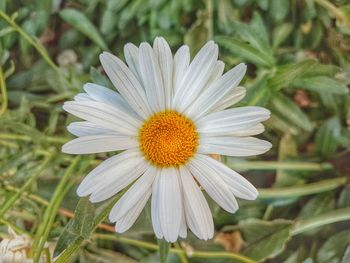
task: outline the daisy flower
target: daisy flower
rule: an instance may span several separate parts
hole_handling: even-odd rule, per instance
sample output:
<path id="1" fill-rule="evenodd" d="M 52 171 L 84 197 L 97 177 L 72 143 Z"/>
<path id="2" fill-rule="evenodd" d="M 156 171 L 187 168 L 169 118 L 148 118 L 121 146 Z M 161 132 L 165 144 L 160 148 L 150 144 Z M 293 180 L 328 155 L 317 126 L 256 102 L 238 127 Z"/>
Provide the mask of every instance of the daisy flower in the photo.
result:
<path id="1" fill-rule="evenodd" d="M 137 219 L 150 197 L 152 225 L 157 238 L 163 238 L 169 242 L 175 242 L 179 237 L 186 238 L 188 227 L 198 238 L 206 240 L 212 238 L 214 233 L 214 226 L 210 208 L 201 190 L 201 186 L 213 200 L 226 211 L 233 213 L 239 208 L 235 197 L 254 201 L 258 194 L 256 188 L 243 177 L 220 162 L 212 158 L 209 154 L 216 154 L 230 156 L 250 156 L 264 153 L 271 148 L 271 143 L 252 137 L 263 132 L 264 128 L 261 122 L 269 118 L 270 112 L 264 108 L 252 106 L 225 109 L 244 98 L 245 88 L 238 86 L 246 71 L 246 64 L 240 64 L 224 74 L 224 63 L 218 59 L 218 46 L 212 41 L 207 42 L 191 62 L 189 48 L 185 45 L 181 46 L 173 56 L 168 44 L 163 38 L 157 37 L 152 46 L 144 42 L 138 47 L 130 43 L 125 45 L 124 52 L 126 63 L 110 53 L 104 52 L 100 55 L 100 60 L 106 73 L 118 92 L 96 84 L 88 83 L 84 85 L 85 92 L 75 96 L 74 101 L 64 102 L 64 110 L 84 120 L 71 123 L 67 130 L 78 137 L 62 146 L 63 152 L 73 154 L 86 154 L 115 151 L 123 151 L 104 161 L 88 174 L 77 189 L 77 194 L 82 197 L 89 196 L 91 202 L 96 203 L 110 198 L 126 187 L 131 186 L 114 206 L 109 215 L 109 220 L 115 223 L 116 231 L 122 233 L 129 229 Z"/>

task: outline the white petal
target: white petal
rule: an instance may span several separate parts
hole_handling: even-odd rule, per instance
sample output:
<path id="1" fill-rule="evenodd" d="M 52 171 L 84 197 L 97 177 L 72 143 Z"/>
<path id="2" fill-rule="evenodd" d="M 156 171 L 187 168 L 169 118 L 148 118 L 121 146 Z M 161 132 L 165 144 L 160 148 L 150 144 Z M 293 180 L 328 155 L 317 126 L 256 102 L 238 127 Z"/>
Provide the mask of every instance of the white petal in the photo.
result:
<path id="1" fill-rule="evenodd" d="M 215 81 L 205 90 L 203 92 L 193 104 L 186 110 L 185 114 L 194 120 L 196 120 L 201 117 L 206 115 L 209 112 L 213 111 L 217 105 L 221 103 L 221 102 L 229 93 L 232 89 L 238 86 L 244 75 L 246 71 L 246 65 L 242 63 L 226 73 L 217 80 Z"/>
<path id="2" fill-rule="evenodd" d="M 127 43 L 124 47 L 124 53 L 125 59 L 130 69 L 138 79 L 142 84 L 139 64 L 138 57 L 139 56 L 138 53 L 139 52 L 137 46 L 131 43 Z"/>
<path id="3" fill-rule="evenodd" d="M 149 192 L 150 194 L 151 190 L 152 184 L 156 175 L 157 169 L 151 165 L 148 170 L 133 184 L 130 188 L 119 200 L 113 207 L 109 215 L 109 219 L 111 222 L 115 222 L 119 220 L 133 207 Z"/>
<path id="4" fill-rule="evenodd" d="M 213 107 L 212 112 L 221 111 L 235 104 L 240 101 L 245 97 L 246 93 L 246 89 L 244 87 L 240 87 L 240 86 L 230 90 L 226 97 L 220 102 L 218 102 L 214 108 Z"/>
<path id="5" fill-rule="evenodd" d="M 252 136 L 257 135 L 264 132 L 264 128 L 263 124 L 259 123 L 255 126 L 244 130 L 237 131 L 230 134 L 228 135 L 237 136 Z"/>
<path id="6" fill-rule="evenodd" d="M 179 232 L 179 236 L 182 238 L 186 238 L 187 236 L 187 226 L 186 221 L 184 208 L 183 207 L 183 211 L 181 219 L 180 227 Z M 181 174 L 180 174 L 179 183 L 181 191 L 181 196 L 183 196 L 183 188 L 181 180 Z M 183 202 L 184 204 L 184 199 Z M 180 172 L 180 170 L 178 171 Z"/>
<path id="7" fill-rule="evenodd" d="M 244 199 L 250 200 L 254 200 L 258 196 L 258 192 L 256 188 L 247 180 L 245 178 L 222 163 L 217 161 L 210 157 L 205 155 L 198 154 L 196 157 L 200 161 L 209 165 L 216 171 L 217 176 L 220 176 L 230 188 L 235 196 Z"/>
<path id="8" fill-rule="evenodd" d="M 230 133 L 248 129 L 255 126 L 260 122 L 267 120 L 270 116 L 270 111 L 266 109 L 261 107 L 251 106 L 244 107 L 234 108 L 212 113 L 202 118 L 196 122 L 197 132 L 202 133 L 219 135 L 232 134 Z"/>
<path id="9" fill-rule="evenodd" d="M 84 93 L 78 93 L 78 94 L 74 96 L 74 100 L 77 101 L 93 101 L 93 100 L 88 94 Z"/>
<path id="10" fill-rule="evenodd" d="M 187 226 L 185 217 L 185 213 L 183 211 L 182 215 L 180 227 L 179 231 L 179 235 L 180 237 L 185 239 L 186 237 L 187 239 Z"/>
<path id="11" fill-rule="evenodd" d="M 77 189 L 77 194 L 80 196 L 86 196 L 92 193 L 96 196 L 100 193 L 109 195 L 107 191 L 113 192 L 108 198 L 121 190 L 134 180 L 138 178 L 148 167 L 148 163 L 144 159 L 138 149 L 130 149 L 112 157 L 111 157 L 104 161 L 89 173 L 84 179 Z"/>
<path id="12" fill-rule="evenodd" d="M 161 227 L 160 221 L 159 214 L 158 212 L 160 203 L 159 194 L 158 187 L 159 189 L 159 184 L 161 169 L 157 169 L 157 173 L 152 186 L 152 191 L 151 210 L 152 225 L 155 234 L 158 239 L 162 239 L 164 235 L 163 234 Z"/>
<path id="13" fill-rule="evenodd" d="M 161 72 L 157 58 L 151 46 L 147 43 L 143 42 L 140 46 L 139 51 L 139 59 L 140 69 L 141 75 L 145 89 L 147 98 L 150 106 L 154 113 L 156 112 L 165 110 L 165 94 Z"/>
<path id="14" fill-rule="evenodd" d="M 108 76 L 116 88 L 119 92 L 132 108 L 138 115 L 145 119 L 152 113 L 148 104 L 145 92 L 141 85 L 135 76 L 123 62 L 119 58 L 109 53 L 105 52 L 100 55 L 100 60 L 103 67 Z"/>
<path id="15" fill-rule="evenodd" d="M 196 158 L 198 156 L 196 155 L 187 166 L 191 172 L 213 200 L 226 211 L 233 213 L 238 209 L 238 205 L 236 200 L 232 192 L 223 179 L 219 176 L 217 174 L 216 170 L 211 166 L 200 159 Z"/>
<path id="16" fill-rule="evenodd" d="M 83 136 L 87 136 L 105 134 L 119 134 L 114 131 L 109 129 L 107 129 L 99 125 L 86 121 L 78 121 L 80 122 L 75 122 L 71 123 L 67 126 L 67 130 L 72 134 L 79 137 Z"/>
<path id="17" fill-rule="evenodd" d="M 219 136 L 211 137 L 201 136 L 199 145 L 197 149 L 198 153 L 207 154 L 217 154 L 229 156 L 251 156 L 260 154 L 264 153 L 269 150 L 273 146 L 270 142 L 252 137 L 245 137 L 223 136 Z"/>
<path id="18" fill-rule="evenodd" d="M 183 191 L 183 200 L 186 219 L 188 225 L 191 230 L 198 238 L 206 240 L 212 238 L 214 233 L 214 226 L 211 212 L 207 202 L 199 187 L 186 167 L 182 166 L 180 169 L 180 177 L 182 181 Z"/>
<path id="19" fill-rule="evenodd" d="M 185 74 L 181 82 L 180 87 L 176 91 L 173 101 L 173 107 L 178 111 L 182 112 L 197 98 L 198 94 L 202 91 L 210 77 L 211 73 L 215 67 L 218 55 L 218 47 L 213 41 L 209 41 L 206 45 L 205 44 L 195 57 L 192 62 L 187 69 Z"/>
<path id="20" fill-rule="evenodd" d="M 64 103 L 63 108 L 66 111 L 78 117 L 96 124 L 108 129 L 114 130 L 122 134 L 131 135 L 137 135 L 141 122 L 140 120 L 135 119 L 132 115 L 125 112 L 121 110 L 104 103 L 92 101 L 86 101 L 80 102 L 70 101 Z"/>
<path id="21" fill-rule="evenodd" d="M 85 154 L 106 152 L 113 151 L 118 151 L 132 148 L 136 148 L 139 144 L 137 139 L 129 136 L 121 135 L 112 135 L 105 134 L 101 135 L 96 135 L 86 136 L 74 139 L 70 141 L 62 146 L 62 152 L 66 153 L 75 154 Z"/>
<path id="22" fill-rule="evenodd" d="M 83 88 L 89 96 L 90 97 L 94 100 L 100 102 L 102 102 L 121 109 L 127 112 L 133 112 L 132 108 L 128 105 L 126 101 L 122 98 L 120 94 L 105 87 L 92 83 L 86 83 Z"/>
<path id="23" fill-rule="evenodd" d="M 168 242 L 175 242 L 178 238 L 183 210 L 182 203 L 181 189 L 180 188 L 178 172 L 176 168 L 163 168 L 160 173 L 156 191 L 158 192 L 157 201 L 157 209 L 156 213 L 158 214 L 160 225 L 164 238 Z"/>
<path id="24" fill-rule="evenodd" d="M 152 191 L 147 191 L 142 197 L 139 201 L 139 202 L 134 205 L 125 215 L 116 222 L 115 229 L 116 227 L 116 232 L 121 233 L 122 233 L 126 231 L 133 225 L 145 206 L 150 196 L 151 192 Z"/>
<path id="25" fill-rule="evenodd" d="M 188 45 L 184 45 L 179 48 L 175 54 L 174 58 L 173 79 L 173 88 L 174 86 L 173 95 L 175 94 L 175 93 L 179 88 L 182 80 L 187 69 L 189 65 L 190 59 L 190 53 Z"/>
<path id="26" fill-rule="evenodd" d="M 155 38 L 153 46 L 154 52 L 157 58 L 163 82 L 163 85 L 165 93 L 165 106 L 167 109 L 170 108 L 172 99 L 173 87 L 173 58 L 171 50 L 168 44 L 165 39 L 161 37 L 156 37 L 158 38 Z"/>
<path id="27" fill-rule="evenodd" d="M 212 72 L 211 73 L 210 77 L 203 90 L 207 89 L 210 85 L 220 77 L 221 77 L 224 71 L 225 65 L 223 61 L 218 60 L 215 65 Z"/>

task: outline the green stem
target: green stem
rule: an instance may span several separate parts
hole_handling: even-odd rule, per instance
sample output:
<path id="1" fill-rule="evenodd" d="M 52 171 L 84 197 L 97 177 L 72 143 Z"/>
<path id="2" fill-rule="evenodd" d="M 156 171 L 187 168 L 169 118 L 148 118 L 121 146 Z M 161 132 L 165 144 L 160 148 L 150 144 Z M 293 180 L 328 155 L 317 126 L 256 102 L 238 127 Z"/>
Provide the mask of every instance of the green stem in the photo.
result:
<path id="1" fill-rule="evenodd" d="M 25 234 L 29 236 L 30 236 L 30 234 L 24 230 L 20 228 L 14 224 L 13 224 L 10 222 L 4 219 L 1 219 L 0 217 L 0 223 L 4 224 L 5 225 L 6 225 L 14 230 L 15 230 L 16 233 Z"/>
<path id="2" fill-rule="evenodd" d="M 348 19 L 345 14 L 334 5 L 330 2 L 326 0 L 315 0 L 315 2 L 321 6 L 326 9 L 331 13 L 338 19 L 346 23 L 349 23 Z"/>
<path id="3" fill-rule="evenodd" d="M 35 239 L 33 244 L 34 258 L 34 263 L 39 262 L 45 244 L 48 237 L 56 216 L 57 211 L 65 195 L 70 188 L 74 184 L 71 182 L 69 182 L 74 171 L 75 171 L 76 167 L 80 160 L 80 157 L 76 157 L 67 169 L 64 175 L 57 186 L 53 195 L 45 211 L 43 222 L 41 223 L 39 228 L 36 234 Z"/>
<path id="4" fill-rule="evenodd" d="M 214 39 L 213 38 L 214 33 L 213 24 L 213 4 L 212 0 L 208 0 L 206 1 L 208 17 L 207 21 L 208 35 L 208 40 Z"/>
<path id="5" fill-rule="evenodd" d="M 330 163 L 323 163 L 301 162 L 293 162 L 287 161 L 283 162 L 279 161 L 247 161 L 243 162 L 238 161 L 238 162 L 229 161 L 227 164 L 230 168 L 243 171 L 246 170 L 281 170 L 304 171 L 317 171 L 328 170 L 333 168 Z"/>
<path id="6" fill-rule="evenodd" d="M 185 251 L 183 251 L 181 247 L 177 241 L 174 245 L 176 249 L 182 250 L 183 252 L 184 253 L 179 253 L 178 256 L 180 259 L 181 263 L 189 263 L 188 259 L 187 259 Z"/>
<path id="7" fill-rule="evenodd" d="M 274 208 L 273 205 L 268 205 L 266 210 L 265 211 L 265 212 L 262 219 L 266 221 L 269 220 L 270 217 Z"/>
<path id="8" fill-rule="evenodd" d="M 59 68 L 51 59 L 47 53 L 45 48 L 37 41 L 34 39 L 28 34 L 10 17 L 2 11 L 0 9 L 0 17 L 4 20 L 15 30 L 30 44 L 34 47 L 43 58 L 48 64 L 51 68 L 61 75 L 62 73 Z"/>
<path id="9" fill-rule="evenodd" d="M 347 177 L 338 177 L 340 178 L 328 179 L 317 182 L 298 186 L 299 185 L 289 187 L 273 188 L 263 189 L 259 189 L 259 198 L 263 199 L 276 198 L 280 198 L 295 197 L 308 195 L 323 192 L 332 190 L 341 186 L 345 185 L 347 181 Z"/>
<path id="10" fill-rule="evenodd" d="M 39 196 L 32 194 L 27 193 L 29 192 L 23 192 L 21 196 L 28 197 L 32 200 L 42 205 L 47 206 L 48 206 L 49 202 L 43 198 Z M 21 190 L 13 186 L 9 185 L 6 185 L 4 186 L 5 190 L 18 193 Z"/>
<path id="11" fill-rule="evenodd" d="M 19 190 L 18 192 L 17 192 L 6 201 L 4 205 L 3 203 L 1 210 L 0 211 L 0 217 L 1 219 L 4 215 L 12 206 L 21 196 L 32 184 L 40 175 L 46 167 L 51 160 L 52 156 L 52 155 L 48 156 L 47 156 L 41 164 L 41 165 L 37 167 L 33 173 L 33 174 Z"/>
<path id="12" fill-rule="evenodd" d="M 33 138 L 29 136 L 25 135 L 18 134 L 2 133 L 0 135 L 0 139 L 18 140 L 21 141 L 29 142 L 33 140 Z M 57 143 L 61 144 L 66 142 L 70 139 L 66 137 L 52 136 L 48 136 L 44 139 L 48 142 L 53 143 Z"/>
<path id="13" fill-rule="evenodd" d="M 0 65 L 0 86 L 2 101 L 0 112 L 0 116 L 2 115 L 6 112 L 8 104 L 7 91 L 6 86 L 5 79 L 2 68 Z"/>
<path id="14" fill-rule="evenodd" d="M 228 258 L 236 260 L 240 262 L 247 263 L 255 263 L 257 262 L 247 257 L 240 254 L 229 252 L 212 252 L 202 251 L 196 250 L 198 251 L 194 251 L 187 255 L 190 258 Z M 95 234 L 94 237 L 100 239 L 109 240 L 144 248 L 155 251 L 158 251 L 159 249 L 158 245 L 149 242 L 122 237 L 113 235 L 103 234 Z M 174 253 L 180 255 L 186 253 L 182 249 L 176 248 L 170 248 L 169 252 Z"/>
<path id="15" fill-rule="evenodd" d="M 309 219 L 300 220 L 296 222 L 292 230 L 291 234 L 294 235 L 300 234 L 307 231 L 315 228 L 318 227 L 329 224 L 342 221 L 350 220 L 350 207 L 346 207 L 348 208 L 344 208 L 335 210 L 319 215 L 317 215 Z"/>

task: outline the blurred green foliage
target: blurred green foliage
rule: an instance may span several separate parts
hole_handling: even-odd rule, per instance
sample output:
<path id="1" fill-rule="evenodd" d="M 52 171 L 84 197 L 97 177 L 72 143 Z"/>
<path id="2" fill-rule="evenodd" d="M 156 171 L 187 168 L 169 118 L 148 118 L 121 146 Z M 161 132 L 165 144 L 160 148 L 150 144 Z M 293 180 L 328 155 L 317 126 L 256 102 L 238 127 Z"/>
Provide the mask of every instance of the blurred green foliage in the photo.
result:
<path id="1" fill-rule="evenodd" d="M 350 189 L 347 184 L 350 172 L 350 98 L 349 94 L 350 74 L 350 3 L 346 0 L 202 0 L 104 0 L 1 0 L 0 5 L 0 73 L 1 100 L 0 135 L 0 236 L 6 237 L 6 225 L 31 236 L 34 241 L 31 256 L 38 261 L 46 241 L 57 243 L 55 255 L 62 253 L 57 262 L 156 262 L 169 251 L 168 262 L 316 262 L 349 262 L 350 254 L 349 224 L 350 216 Z M 234 215 L 226 213 L 211 202 L 217 233 L 215 240 L 203 242 L 190 235 L 188 239 L 169 248 L 160 241 L 160 253 L 150 225 L 149 208 L 145 210 L 132 230 L 122 235 L 108 234 L 97 225 L 104 220 L 114 199 L 99 205 L 92 205 L 85 199 L 78 200 L 75 191 L 77 184 L 88 171 L 108 155 L 102 154 L 78 158 L 60 153 L 60 146 L 71 138 L 64 127 L 74 119 L 62 111 L 61 104 L 81 91 L 84 82 L 91 81 L 113 88 L 103 73 L 97 57 L 101 51 L 108 50 L 122 57 L 123 47 L 127 42 L 151 41 L 159 35 L 167 39 L 174 50 L 185 42 L 190 46 L 192 56 L 208 39 L 214 39 L 220 46 L 220 59 L 225 62 L 227 70 L 240 62 L 248 63 L 248 73 L 242 84 L 247 88 L 247 96 L 239 105 L 260 105 L 268 108 L 273 112 L 264 135 L 275 147 L 267 154 L 258 158 L 223 158 L 226 164 L 239 171 L 262 190 L 260 198 L 253 202 L 240 201 L 240 210 Z M 69 221 L 70 216 L 75 209 L 76 217 Z"/>

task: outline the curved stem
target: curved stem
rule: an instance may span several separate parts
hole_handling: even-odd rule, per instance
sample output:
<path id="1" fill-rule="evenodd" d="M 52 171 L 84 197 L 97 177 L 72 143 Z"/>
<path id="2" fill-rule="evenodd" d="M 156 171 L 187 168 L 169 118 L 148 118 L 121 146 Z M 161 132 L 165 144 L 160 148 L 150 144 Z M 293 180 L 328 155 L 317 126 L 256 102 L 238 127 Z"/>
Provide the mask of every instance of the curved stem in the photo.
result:
<path id="1" fill-rule="evenodd" d="M 40 175 L 44 170 L 51 160 L 52 156 L 52 155 L 46 157 L 45 158 L 41 165 L 36 168 L 32 175 L 21 188 L 2 205 L 0 212 L 0 218 L 4 217 L 3 216 L 12 206 L 22 195 L 32 184 Z"/>
<path id="2" fill-rule="evenodd" d="M 0 9 L 0 17 L 4 20 L 14 29 L 30 44 L 34 47 L 43 58 L 49 65 L 49 66 L 59 74 L 63 74 L 62 73 L 59 68 L 51 59 L 47 53 L 46 49 L 37 41 L 34 39 L 27 33 L 10 17 L 2 11 Z"/>
<path id="3" fill-rule="evenodd" d="M 39 262 L 45 244 L 47 240 L 55 218 L 60 205 L 64 197 L 73 184 L 72 182 L 69 182 L 80 160 L 80 156 L 75 157 L 73 161 L 67 169 L 64 175 L 61 179 L 45 211 L 43 222 L 41 223 L 37 232 L 33 243 L 34 259 L 35 263 Z"/>
<path id="4" fill-rule="evenodd" d="M 0 112 L 0 116 L 4 114 L 6 112 L 8 104 L 7 91 L 6 86 L 5 79 L 2 68 L 0 65 L 0 87 L 2 100 Z"/>
<path id="5" fill-rule="evenodd" d="M 321 6 L 326 9 L 336 17 L 344 22 L 349 23 L 349 21 L 344 13 L 340 11 L 337 7 L 330 2 L 326 0 L 315 0 L 315 2 Z"/>
<path id="6" fill-rule="evenodd" d="M 14 140 L 24 141 L 28 142 L 33 140 L 33 138 L 29 136 L 20 134 L 2 133 L 0 133 L 0 139 L 7 140 L 5 139 Z M 56 143 L 60 143 L 58 144 L 65 143 L 70 139 L 67 137 L 52 136 L 48 136 L 44 138 L 47 142 Z"/>
<path id="7" fill-rule="evenodd" d="M 301 220 L 296 222 L 291 232 L 292 235 L 295 235 L 300 234 L 314 228 L 333 223 L 343 221 L 350 220 L 350 208 L 348 207 L 349 208 L 344 208 L 331 211 L 330 212 L 315 216 L 313 218 Z"/>
<path id="8" fill-rule="evenodd" d="M 259 198 L 263 199 L 274 198 L 278 198 L 295 197 L 308 195 L 323 192 L 332 190 L 346 184 L 348 178 L 344 177 L 338 177 L 340 178 L 328 179 L 324 180 L 313 183 L 297 186 L 285 187 L 277 188 L 259 189 Z"/>
<path id="9" fill-rule="evenodd" d="M 238 161 L 236 162 L 230 161 L 226 164 L 231 168 L 243 171 L 248 170 L 281 170 L 304 171 L 317 171 L 328 170 L 333 168 L 330 163 L 322 163 L 302 162 L 280 161 Z"/>

